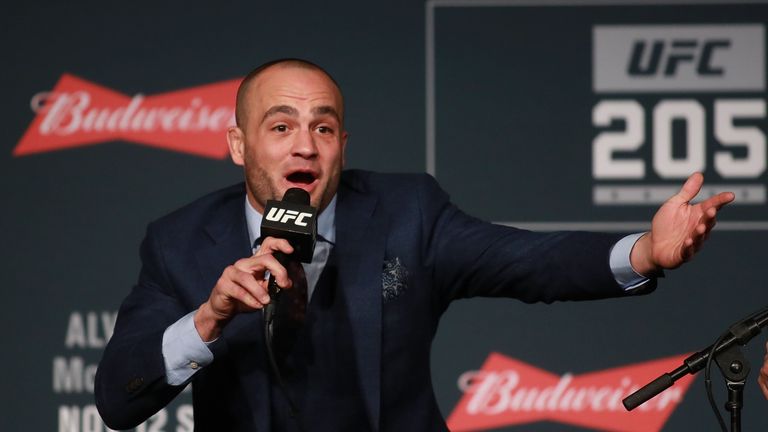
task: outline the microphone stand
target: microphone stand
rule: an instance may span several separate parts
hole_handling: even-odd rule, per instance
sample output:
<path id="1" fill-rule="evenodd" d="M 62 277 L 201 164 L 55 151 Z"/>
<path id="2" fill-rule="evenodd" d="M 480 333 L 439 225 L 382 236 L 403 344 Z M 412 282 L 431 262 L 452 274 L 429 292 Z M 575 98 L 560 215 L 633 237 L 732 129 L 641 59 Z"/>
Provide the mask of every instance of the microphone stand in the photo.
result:
<path id="1" fill-rule="evenodd" d="M 630 395 L 623 400 L 623 404 L 628 411 L 632 410 L 673 385 L 675 381 L 688 374 L 694 374 L 710 364 L 713 358 L 724 376 L 728 393 L 728 401 L 724 406 L 731 414 L 731 432 L 741 432 L 741 411 L 743 404 L 743 389 L 751 367 L 739 347 L 746 344 L 768 324 L 768 307 L 734 324 L 712 345 L 686 358 L 681 366 L 672 371 L 662 375 Z"/>

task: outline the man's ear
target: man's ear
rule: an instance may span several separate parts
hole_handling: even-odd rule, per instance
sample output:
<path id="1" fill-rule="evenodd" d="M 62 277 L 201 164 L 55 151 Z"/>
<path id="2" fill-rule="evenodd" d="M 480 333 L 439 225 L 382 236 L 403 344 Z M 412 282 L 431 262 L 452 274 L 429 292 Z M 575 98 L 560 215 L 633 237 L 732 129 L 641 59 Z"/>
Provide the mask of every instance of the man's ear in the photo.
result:
<path id="1" fill-rule="evenodd" d="M 346 146 L 348 138 L 348 131 L 344 130 L 341 137 L 341 149 L 342 155 L 341 160 L 342 164 L 342 168 L 345 166 L 346 162 Z"/>
<path id="2" fill-rule="evenodd" d="M 241 128 L 234 126 L 230 126 L 227 131 L 227 140 L 231 158 L 234 163 L 239 166 L 244 166 L 244 157 L 245 135 Z"/>

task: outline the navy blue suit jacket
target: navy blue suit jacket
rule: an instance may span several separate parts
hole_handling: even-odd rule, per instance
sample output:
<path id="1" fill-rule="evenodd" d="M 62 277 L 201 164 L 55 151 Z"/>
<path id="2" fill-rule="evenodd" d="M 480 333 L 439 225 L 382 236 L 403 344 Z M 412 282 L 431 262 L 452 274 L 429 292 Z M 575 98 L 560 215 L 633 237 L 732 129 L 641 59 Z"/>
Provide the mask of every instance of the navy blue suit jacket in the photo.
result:
<path id="1" fill-rule="evenodd" d="M 607 265 L 610 249 L 620 237 L 616 235 L 573 232 L 541 234 L 485 223 L 458 210 L 430 176 L 381 174 L 359 171 L 344 171 L 338 192 L 335 253 L 339 264 L 338 289 L 345 304 L 353 335 L 359 385 L 371 430 L 447 430 L 435 400 L 430 377 L 430 348 L 440 317 L 452 300 L 476 296 L 511 297 L 525 302 L 590 299 L 624 295 Z M 134 427 L 167 404 L 183 388 L 166 384 L 161 344 L 164 329 L 204 302 L 225 267 L 251 254 L 244 212 L 244 186 L 240 184 L 209 195 L 149 225 L 141 250 L 142 268 L 138 283 L 121 306 L 113 335 L 105 351 L 96 376 L 96 401 L 103 418 L 111 428 Z M 270 431 L 270 388 L 269 369 L 264 350 L 262 313 L 237 315 L 212 347 L 214 362 L 196 374 L 192 381 L 196 430 Z M 386 263 L 395 262 L 402 280 L 396 291 L 382 291 L 382 272 Z M 322 430 L 322 424 L 310 430 Z"/>

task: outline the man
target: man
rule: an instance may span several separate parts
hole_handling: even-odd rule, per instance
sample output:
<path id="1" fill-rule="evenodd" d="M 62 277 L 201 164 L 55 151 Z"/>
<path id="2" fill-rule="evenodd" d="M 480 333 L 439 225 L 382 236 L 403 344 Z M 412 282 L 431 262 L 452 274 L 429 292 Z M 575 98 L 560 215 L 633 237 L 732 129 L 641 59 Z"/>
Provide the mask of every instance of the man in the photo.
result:
<path id="1" fill-rule="evenodd" d="M 227 132 L 232 161 L 244 168 L 245 182 L 205 197 L 149 225 L 141 251 L 143 265 L 138 283 L 124 302 L 96 378 L 96 402 L 105 421 L 112 428 L 133 427 L 167 404 L 191 380 L 197 430 L 343 430 L 447 430 L 434 398 L 429 371 L 430 346 L 441 314 L 454 299 L 476 296 L 506 296 L 527 302 L 599 298 L 651 291 L 661 269 L 677 267 L 694 255 L 712 229 L 718 209 L 734 199 L 731 193 L 717 195 L 697 205 L 688 204 L 701 187 L 704 178 L 696 173 L 655 215 L 650 233 L 629 237 L 591 233 L 534 233 L 489 224 L 468 216 L 453 206 L 431 177 L 424 175 L 391 175 L 343 170 L 346 139 L 342 93 L 331 77 L 316 65 L 301 60 L 280 60 L 256 69 L 244 79 L 237 96 L 237 125 Z M 304 188 L 319 211 L 319 243 L 312 264 L 304 267 L 311 300 L 296 341 L 282 357 L 288 390 L 300 410 L 295 416 L 269 368 L 262 337 L 264 322 L 260 309 L 270 302 L 264 274 L 271 273 L 281 287 L 293 289 L 302 285 L 271 255 L 275 252 L 292 253 L 289 242 L 273 238 L 260 239 L 259 226 L 267 199 L 280 199 L 290 187 Z"/>

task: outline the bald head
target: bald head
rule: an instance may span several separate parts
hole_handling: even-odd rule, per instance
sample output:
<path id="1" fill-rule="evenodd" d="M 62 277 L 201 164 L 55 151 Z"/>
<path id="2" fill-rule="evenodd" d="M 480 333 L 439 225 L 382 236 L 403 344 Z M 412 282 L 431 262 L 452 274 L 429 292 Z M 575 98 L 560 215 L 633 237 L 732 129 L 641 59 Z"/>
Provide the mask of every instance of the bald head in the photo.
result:
<path id="1" fill-rule="evenodd" d="M 317 71 L 323 74 L 332 82 L 335 87 L 342 105 L 339 120 L 343 123 L 343 98 L 339 85 L 329 73 L 319 66 L 306 60 L 295 58 L 285 58 L 267 62 L 259 66 L 250 72 L 241 82 L 237 92 L 236 101 L 236 110 L 235 114 L 237 127 L 245 128 L 245 124 L 248 117 L 248 97 L 249 91 L 253 84 L 259 76 L 267 70 L 278 68 L 283 68 L 288 69 L 293 68 Z"/>

